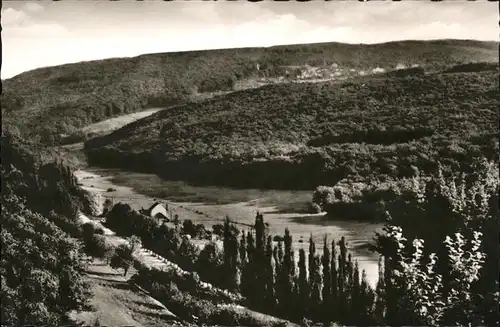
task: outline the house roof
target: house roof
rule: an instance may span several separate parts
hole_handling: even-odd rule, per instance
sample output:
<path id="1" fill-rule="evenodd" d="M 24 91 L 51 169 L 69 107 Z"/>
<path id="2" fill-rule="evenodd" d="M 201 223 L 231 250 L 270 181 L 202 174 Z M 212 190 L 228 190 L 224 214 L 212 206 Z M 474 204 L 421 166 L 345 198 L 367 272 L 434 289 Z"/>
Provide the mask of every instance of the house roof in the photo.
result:
<path id="1" fill-rule="evenodd" d="M 148 212 L 150 213 L 156 206 L 161 205 L 163 208 L 163 205 L 159 202 L 155 202 L 152 206 L 147 209 L 147 213 Z"/>

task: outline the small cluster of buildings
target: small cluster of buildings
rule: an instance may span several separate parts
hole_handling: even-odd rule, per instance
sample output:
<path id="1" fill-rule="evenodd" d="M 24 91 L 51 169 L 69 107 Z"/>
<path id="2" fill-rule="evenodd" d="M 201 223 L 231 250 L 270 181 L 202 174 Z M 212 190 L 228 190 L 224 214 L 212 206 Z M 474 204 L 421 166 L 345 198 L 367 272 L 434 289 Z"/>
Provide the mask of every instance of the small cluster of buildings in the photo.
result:
<path id="1" fill-rule="evenodd" d="M 338 64 L 334 63 L 328 66 L 324 65 L 321 67 L 317 67 L 306 65 L 300 68 L 300 74 L 295 76 L 298 80 L 307 79 L 332 79 L 339 78 L 344 75 L 348 75 L 357 72 L 352 69 L 348 72 L 344 71 Z"/>

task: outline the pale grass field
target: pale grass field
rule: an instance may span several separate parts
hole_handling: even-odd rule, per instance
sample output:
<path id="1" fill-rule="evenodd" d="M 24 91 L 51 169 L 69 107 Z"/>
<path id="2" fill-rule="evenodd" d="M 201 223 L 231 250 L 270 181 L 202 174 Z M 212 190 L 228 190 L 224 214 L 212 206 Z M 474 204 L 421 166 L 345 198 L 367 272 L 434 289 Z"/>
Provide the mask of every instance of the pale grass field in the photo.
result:
<path id="1" fill-rule="evenodd" d="M 112 118 L 93 124 L 84 127 L 80 130 L 86 134 L 91 134 L 100 135 L 109 133 L 118 129 L 124 126 L 133 122 L 151 115 L 165 108 L 153 108 L 144 111 L 138 112 L 133 113 Z"/>

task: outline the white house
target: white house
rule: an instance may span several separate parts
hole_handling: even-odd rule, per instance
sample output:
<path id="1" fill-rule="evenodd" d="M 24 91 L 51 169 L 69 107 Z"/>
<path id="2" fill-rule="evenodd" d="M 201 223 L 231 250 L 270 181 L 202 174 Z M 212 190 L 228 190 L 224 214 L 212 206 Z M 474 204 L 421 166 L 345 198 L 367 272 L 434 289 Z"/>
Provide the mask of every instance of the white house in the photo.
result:
<path id="1" fill-rule="evenodd" d="M 155 202 L 151 207 L 146 210 L 141 210 L 141 213 L 150 217 L 155 218 L 159 220 L 170 221 L 170 218 L 167 209 L 159 202 Z"/>

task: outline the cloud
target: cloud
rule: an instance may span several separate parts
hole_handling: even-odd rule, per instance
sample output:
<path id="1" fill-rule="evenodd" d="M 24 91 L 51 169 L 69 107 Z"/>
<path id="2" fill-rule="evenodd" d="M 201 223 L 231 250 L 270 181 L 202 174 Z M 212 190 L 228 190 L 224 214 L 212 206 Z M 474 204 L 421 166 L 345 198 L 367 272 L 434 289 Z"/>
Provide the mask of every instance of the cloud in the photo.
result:
<path id="1" fill-rule="evenodd" d="M 13 8 L 5 8 L 7 9 L 2 9 L 1 13 L 2 19 L 2 26 L 11 28 L 14 27 L 21 25 L 26 22 L 30 20 L 30 16 L 28 15 L 24 12 L 20 10 L 17 10 Z"/>
<path id="2" fill-rule="evenodd" d="M 24 10 L 10 8 L 2 9 L 1 13 L 2 19 L 3 34 L 5 38 L 15 38 L 38 37 L 54 37 L 68 35 L 69 33 L 65 27 L 52 21 L 37 21 L 25 11 L 33 12 L 43 10 L 43 7 L 35 3 L 27 3 L 22 7 L 29 7 Z"/>
<path id="3" fill-rule="evenodd" d="M 425 39 L 448 38 L 498 40 L 498 10 L 493 2 L 475 2 L 451 1 L 439 3 L 424 1 L 409 1 L 398 3 L 375 1 L 364 3 L 349 1 L 314 1 L 306 5 L 298 2 L 278 3 L 271 1 L 252 3 L 242 1 L 226 2 L 175 1 L 171 2 L 155 1 L 80 1 L 43 2 L 29 1 L 5 1 L 2 10 L 3 40 L 5 45 L 2 78 L 33 68 L 85 60 L 131 56 L 148 53 L 202 49 L 267 46 L 283 44 L 324 42 L 375 43 L 406 39 Z"/>
<path id="4" fill-rule="evenodd" d="M 69 31 L 62 26 L 58 24 L 54 23 L 33 23 L 27 26 L 21 26 L 16 29 L 12 34 L 21 37 L 57 37 L 69 35 Z"/>
<path id="5" fill-rule="evenodd" d="M 41 5 L 35 2 L 26 2 L 28 3 L 24 4 L 22 8 L 27 11 L 32 12 L 39 12 L 44 10 L 44 7 Z"/>

